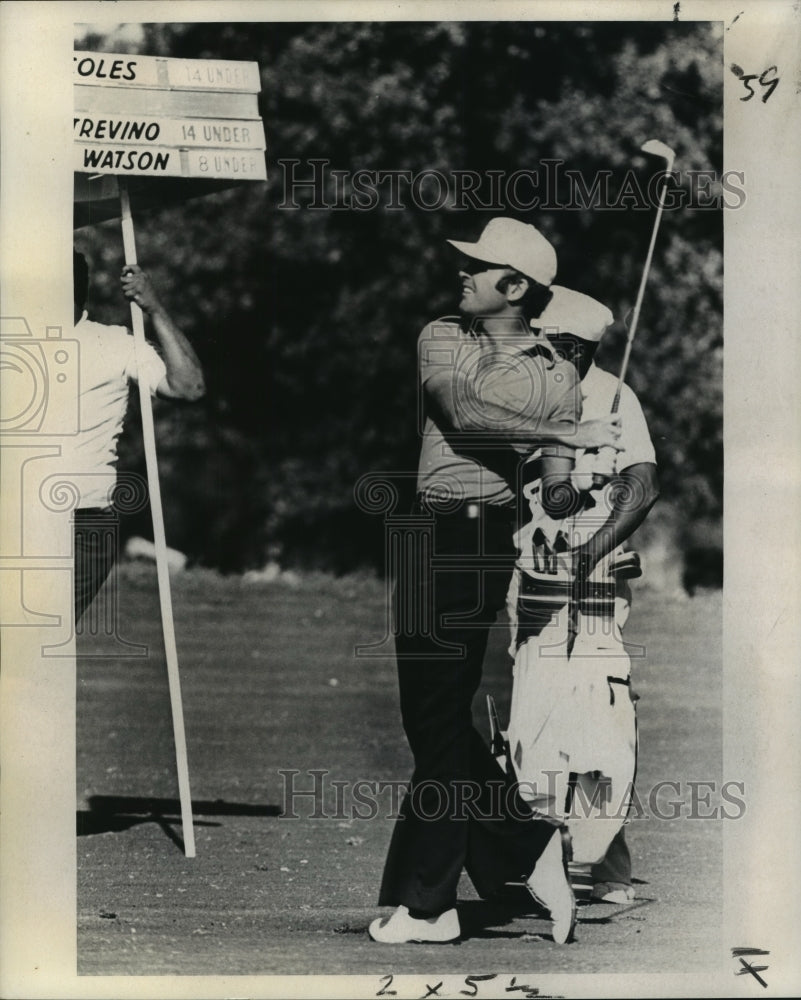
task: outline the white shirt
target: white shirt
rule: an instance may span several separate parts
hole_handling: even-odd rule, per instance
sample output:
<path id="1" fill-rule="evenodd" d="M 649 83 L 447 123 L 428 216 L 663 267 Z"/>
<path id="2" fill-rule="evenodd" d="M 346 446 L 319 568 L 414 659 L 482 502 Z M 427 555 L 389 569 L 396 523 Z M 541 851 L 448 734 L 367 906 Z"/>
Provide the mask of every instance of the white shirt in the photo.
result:
<path id="1" fill-rule="evenodd" d="M 634 392 L 624 382 L 622 386 L 618 410 L 621 420 L 621 435 L 619 440 L 622 450 L 617 453 L 615 469 L 620 472 L 633 465 L 641 463 L 656 463 L 655 451 L 641 406 Z M 582 420 L 599 419 L 610 414 L 619 378 L 592 364 L 581 382 L 582 406 Z M 585 541 L 594 534 L 606 520 L 614 506 L 611 490 L 615 488 L 608 485 L 589 491 L 596 506 L 580 513 L 572 522 L 573 531 L 577 533 L 573 540 Z M 596 455 L 579 450 L 576 454 L 575 466 L 572 476 L 577 478 L 577 484 L 585 488 L 596 461 Z"/>
<path id="2" fill-rule="evenodd" d="M 618 411 L 621 418 L 621 435 L 619 442 L 623 447 L 617 456 L 616 468 L 619 472 L 632 465 L 642 463 L 656 463 L 656 455 L 641 406 L 634 392 L 624 383 L 621 388 L 621 394 Z M 618 381 L 617 377 L 598 367 L 593 363 L 580 384 L 582 399 L 582 421 L 600 419 L 610 414 Z M 576 468 L 579 472 L 579 464 L 585 453 L 578 450 L 576 458 Z"/>
<path id="3" fill-rule="evenodd" d="M 592 473 L 596 468 L 597 453 L 577 449 L 571 478 L 577 489 L 588 492 L 592 502 L 584 509 L 566 521 L 549 517 L 541 507 L 539 496 L 540 486 L 539 479 L 524 489 L 524 496 L 529 503 L 531 519 L 516 535 L 516 544 L 521 552 L 531 554 L 531 539 L 538 528 L 552 546 L 558 531 L 567 530 L 572 547 L 588 540 L 605 524 L 615 505 L 615 494 L 621 487 L 609 483 L 591 490 Z M 655 452 L 641 406 L 635 394 L 627 385 L 623 384 L 618 409 L 621 420 L 621 435 L 619 440 L 622 450 L 616 453 L 615 471 L 620 472 L 631 466 L 641 463 L 656 463 Z M 610 414 L 618 381 L 617 377 L 592 364 L 580 384 L 582 403 L 581 421 L 600 419 Z"/>
<path id="4" fill-rule="evenodd" d="M 116 479 L 117 444 L 123 425 L 129 399 L 129 381 L 137 381 L 140 371 L 153 395 L 166 374 L 165 364 L 153 346 L 147 343 L 137 366 L 134 338 L 124 326 L 109 326 L 90 321 L 85 312 L 74 328 L 74 337 L 79 343 L 79 430 L 77 436 L 63 439 L 62 458 L 64 471 L 73 478 L 80 492 L 79 508 L 110 506 Z"/>

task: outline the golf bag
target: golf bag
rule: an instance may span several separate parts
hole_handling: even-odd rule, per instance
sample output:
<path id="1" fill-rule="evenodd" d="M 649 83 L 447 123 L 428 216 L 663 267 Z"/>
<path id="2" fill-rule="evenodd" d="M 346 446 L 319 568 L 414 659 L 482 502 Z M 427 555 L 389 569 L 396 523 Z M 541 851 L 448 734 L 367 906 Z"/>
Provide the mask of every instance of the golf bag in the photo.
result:
<path id="1" fill-rule="evenodd" d="M 636 713 L 630 693 L 630 659 L 620 634 L 631 604 L 627 578 L 640 575 L 639 556 L 618 550 L 600 562 L 587 581 L 575 581 L 569 549 L 596 531 L 601 513 L 587 517 L 584 512 L 560 523 L 546 516 L 539 502 L 539 482 L 534 482 L 523 490 L 531 518 L 516 535 L 519 557 L 507 601 L 512 630 L 513 682 L 509 723 L 505 741 L 493 740 L 503 751 L 508 774 L 517 781 L 521 796 L 540 814 L 567 825 L 573 842 L 573 862 L 590 864 L 601 860 L 626 818 L 632 800 L 637 752 Z"/>

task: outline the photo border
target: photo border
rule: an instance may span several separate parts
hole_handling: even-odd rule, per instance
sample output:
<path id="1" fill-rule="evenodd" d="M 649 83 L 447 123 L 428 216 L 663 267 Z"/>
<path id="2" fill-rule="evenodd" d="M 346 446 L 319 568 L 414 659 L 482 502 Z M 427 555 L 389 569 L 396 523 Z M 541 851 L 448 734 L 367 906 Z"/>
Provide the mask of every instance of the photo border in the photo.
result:
<path id="1" fill-rule="evenodd" d="M 122 3 L 5 3 L 0 10 L 0 79 L 2 98 L 2 315 L 26 316 L 34 331 L 56 326 L 71 330 L 68 259 L 72 240 L 72 94 L 70 53 L 75 22 L 363 20 L 716 20 L 724 23 L 724 168 L 744 171 L 747 200 L 740 210 L 725 213 L 725 339 L 724 644 L 724 778 L 746 782 L 748 809 L 741 822 L 724 827 L 725 950 L 708 976 L 682 973 L 678 954 L 673 975 L 536 975 L 537 986 L 554 994 L 588 996 L 792 995 L 801 983 L 797 943 L 801 889 L 796 851 L 799 835 L 798 759 L 799 559 L 801 457 L 799 234 L 799 4 L 769 1 L 675 3 L 654 2 L 418 3 L 263 2 L 225 3 Z M 41 659 L 42 634 L 34 622 L 27 628 L 4 627 L 0 686 L 2 839 L 0 972 L 3 995 L 23 997 L 276 996 L 373 996 L 377 977 L 315 976 L 104 977 L 76 975 L 75 660 Z M 5 474 L 2 487 L 4 556 L 20 547 L 13 512 L 23 506 L 38 550 L 63 555 L 62 519 L 14 490 L 19 480 Z M 37 602 L 62 613 L 71 606 L 69 575 L 55 564 L 37 576 Z M 776 64 L 781 80 L 769 102 L 742 101 L 743 89 L 732 65 L 758 72 Z M 747 945 L 769 950 L 767 988 L 735 974 L 730 949 Z M 398 1000 L 409 990 L 420 988 L 420 977 L 397 976 Z M 3 466 L 6 473 L 19 455 L 3 443 Z"/>

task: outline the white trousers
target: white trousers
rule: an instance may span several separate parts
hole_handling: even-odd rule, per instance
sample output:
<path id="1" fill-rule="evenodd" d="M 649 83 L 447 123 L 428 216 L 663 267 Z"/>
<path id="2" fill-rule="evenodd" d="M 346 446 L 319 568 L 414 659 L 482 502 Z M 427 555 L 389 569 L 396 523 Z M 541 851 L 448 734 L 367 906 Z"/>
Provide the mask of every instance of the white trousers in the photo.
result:
<path id="1" fill-rule="evenodd" d="M 633 792 L 637 747 L 636 716 L 630 693 L 630 660 L 621 633 L 630 609 L 630 591 L 625 580 L 616 589 L 605 559 L 589 579 L 603 599 L 583 601 L 571 612 L 569 600 L 559 601 L 558 589 L 570 590 L 570 567 L 561 555 L 545 575 L 528 568 L 516 568 L 507 600 L 512 631 L 513 687 L 507 736 L 512 763 L 523 797 L 541 814 L 566 824 L 572 836 L 574 862 L 591 864 L 600 861 L 625 820 Z"/>

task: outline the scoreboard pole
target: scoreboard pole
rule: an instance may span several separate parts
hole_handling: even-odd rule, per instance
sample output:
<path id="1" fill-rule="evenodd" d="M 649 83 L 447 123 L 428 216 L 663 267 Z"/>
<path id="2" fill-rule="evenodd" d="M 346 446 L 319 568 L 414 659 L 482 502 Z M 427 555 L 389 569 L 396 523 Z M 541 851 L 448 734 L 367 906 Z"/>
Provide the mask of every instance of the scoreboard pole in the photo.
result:
<path id="1" fill-rule="evenodd" d="M 192 858 L 196 855 L 183 711 L 171 595 L 165 531 L 158 468 L 150 387 L 140 373 L 138 384 L 148 485 L 155 544 L 158 585 L 171 707 L 185 857 Z M 137 265 L 135 234 L 131 211 L 130 198 L 126 180 L 119 177 L 122 236 L 126 264 Z M 135 350 L 143 357 L 145 346 L 143 311 L 135 302 L 130 301 Z"/>

